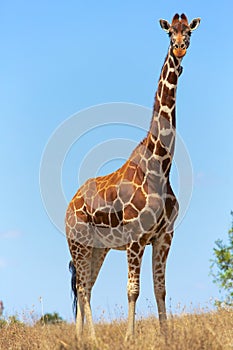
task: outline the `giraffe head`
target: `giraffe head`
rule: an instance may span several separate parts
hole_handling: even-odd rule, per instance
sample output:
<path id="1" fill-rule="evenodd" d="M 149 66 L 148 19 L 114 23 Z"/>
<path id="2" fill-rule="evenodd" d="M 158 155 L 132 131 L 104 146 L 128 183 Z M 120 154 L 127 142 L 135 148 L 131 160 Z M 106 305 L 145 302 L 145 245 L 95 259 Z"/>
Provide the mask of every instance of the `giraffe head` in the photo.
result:
<path id="1" fill-rule="evenodd" d="M 189 46 L 191 34 L 199 25 L 200 23 L 200 18 L 197 18 L 193 19 L 189 24 L 187 17 L 183 14 L 182 13 L 180 17 L 179 14 L 175 14 L 175 15 L 172 20 L 172 21 L 171 25 L 168 21 L 162 19 L 160 20 L 160 24 L 163 30 L 164 30 L 169 34 L 170 40 L 170 44 L 174 55 L 178 58 L 182 58 L 186 53 L 186 51 Z"/>

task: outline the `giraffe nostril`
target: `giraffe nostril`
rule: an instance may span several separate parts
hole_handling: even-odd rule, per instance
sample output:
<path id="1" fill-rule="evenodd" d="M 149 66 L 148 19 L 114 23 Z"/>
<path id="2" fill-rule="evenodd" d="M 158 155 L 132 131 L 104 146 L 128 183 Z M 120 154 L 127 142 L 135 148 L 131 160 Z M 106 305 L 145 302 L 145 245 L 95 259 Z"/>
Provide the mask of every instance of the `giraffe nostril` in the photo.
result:
<path id="1" fill-rule="evenodd" d="M 185 49 L 186 48 L 184 43 L 180 43 L 182 44 L 175 44 L 174 47 L 176 49 Z"/>

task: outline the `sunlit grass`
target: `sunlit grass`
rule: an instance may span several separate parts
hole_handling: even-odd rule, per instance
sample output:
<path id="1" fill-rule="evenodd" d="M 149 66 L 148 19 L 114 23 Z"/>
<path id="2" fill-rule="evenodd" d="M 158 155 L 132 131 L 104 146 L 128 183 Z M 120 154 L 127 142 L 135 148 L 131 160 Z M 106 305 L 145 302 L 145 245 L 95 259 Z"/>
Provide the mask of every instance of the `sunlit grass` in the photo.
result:
<path id="1" fill-rule="evenodd" d="M 221 310 L 208 312 L 198 312 L 176 316 L 170 315 L 168 321 L 168 331 L 166 336 L 162 336 L 160 333 L 158 320 L 154 317 L 143 318 L 137 321 L 135 338 L 133 342 L 124 343 L 124 339 L 126 328 L 126 320 L 118 320 L 107 323 L 103 320 L 95 324 L 98 342 L 98 346 L 91 344 L 85 330 L 83 340 L 78 345 L 75 336 L 75 328 L 74 324 L 60 323 L 53 325 L 43 325 L 39 324 L 29 325 L 26 323 L 10 322 L 0 325 L 0 350 L 16 349 L 31 350 L 37 349 L 74 350 L 83 349 L 87 350 L 91 349 L 116 350 L 134 349 L 146 350 L 150 349 L 173 350 L 182 350 L 186 349 L 191 350 L 205 349 L 210 350 L 233 350 L 233 309 L 221 309 Z"/>

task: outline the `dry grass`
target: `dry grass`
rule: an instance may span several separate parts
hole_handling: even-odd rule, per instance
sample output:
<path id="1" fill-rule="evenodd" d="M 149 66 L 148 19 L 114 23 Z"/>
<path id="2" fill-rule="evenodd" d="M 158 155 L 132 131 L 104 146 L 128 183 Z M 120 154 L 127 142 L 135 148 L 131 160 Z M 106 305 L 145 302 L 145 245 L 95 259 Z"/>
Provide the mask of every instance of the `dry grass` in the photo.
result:
<path id="1" fill-rule="evenodd" d="M 62 324 L 41 326 L 37 325 L 31 326 L 23 324 L 15 324 L 5 325 L 0 328 L 0 350 L 32 350 L 36 349 L 51 350 L 87 350 L 91 349 L 112 350 L 138 349 L 143 350 L 157 349 L 166 350 L 200 350 L 228 350 L 233 349 L 233 310 L 218 310 L 220 311 L 200 314 L 195 314 L 170 317 L 168 321 L 168 332 L 166 338 L 160 334 L 158 320 L 153 317 L 137 321 L 136 334 L 135 340 L 124 344 L 124 339 L 126 324 L 124 321 L 116 321 L 109 324 L 105 323 L 100 323 L 96 324 L 96 331 L 98 339 L 98 346 L 91 344 L 85 334 L 82 342 L 78 347 L 75 337 L 75 328 L 73 324 Z"/>

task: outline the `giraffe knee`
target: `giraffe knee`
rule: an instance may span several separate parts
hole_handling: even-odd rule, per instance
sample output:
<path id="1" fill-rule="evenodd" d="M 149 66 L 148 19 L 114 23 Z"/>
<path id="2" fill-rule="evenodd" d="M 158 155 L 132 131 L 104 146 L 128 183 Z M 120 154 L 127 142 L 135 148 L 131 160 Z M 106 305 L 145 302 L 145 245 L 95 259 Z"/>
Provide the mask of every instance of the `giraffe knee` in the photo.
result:
<path id="1" fill-rule="evenodd" d="M 131 301 L 137 302 L 136 301 L 139 295 L 139 285 L 137 284 L 129 284 L 127 289 L 128 299 L 129 303 Z"/>
<path id="2" fill-rule="evenodd" d="M 129 293 L 128 291 L 128 302 L 132 302 L 130 301 L 136 302 L 138 298 L 139 294 L 139 292 Z"/>

